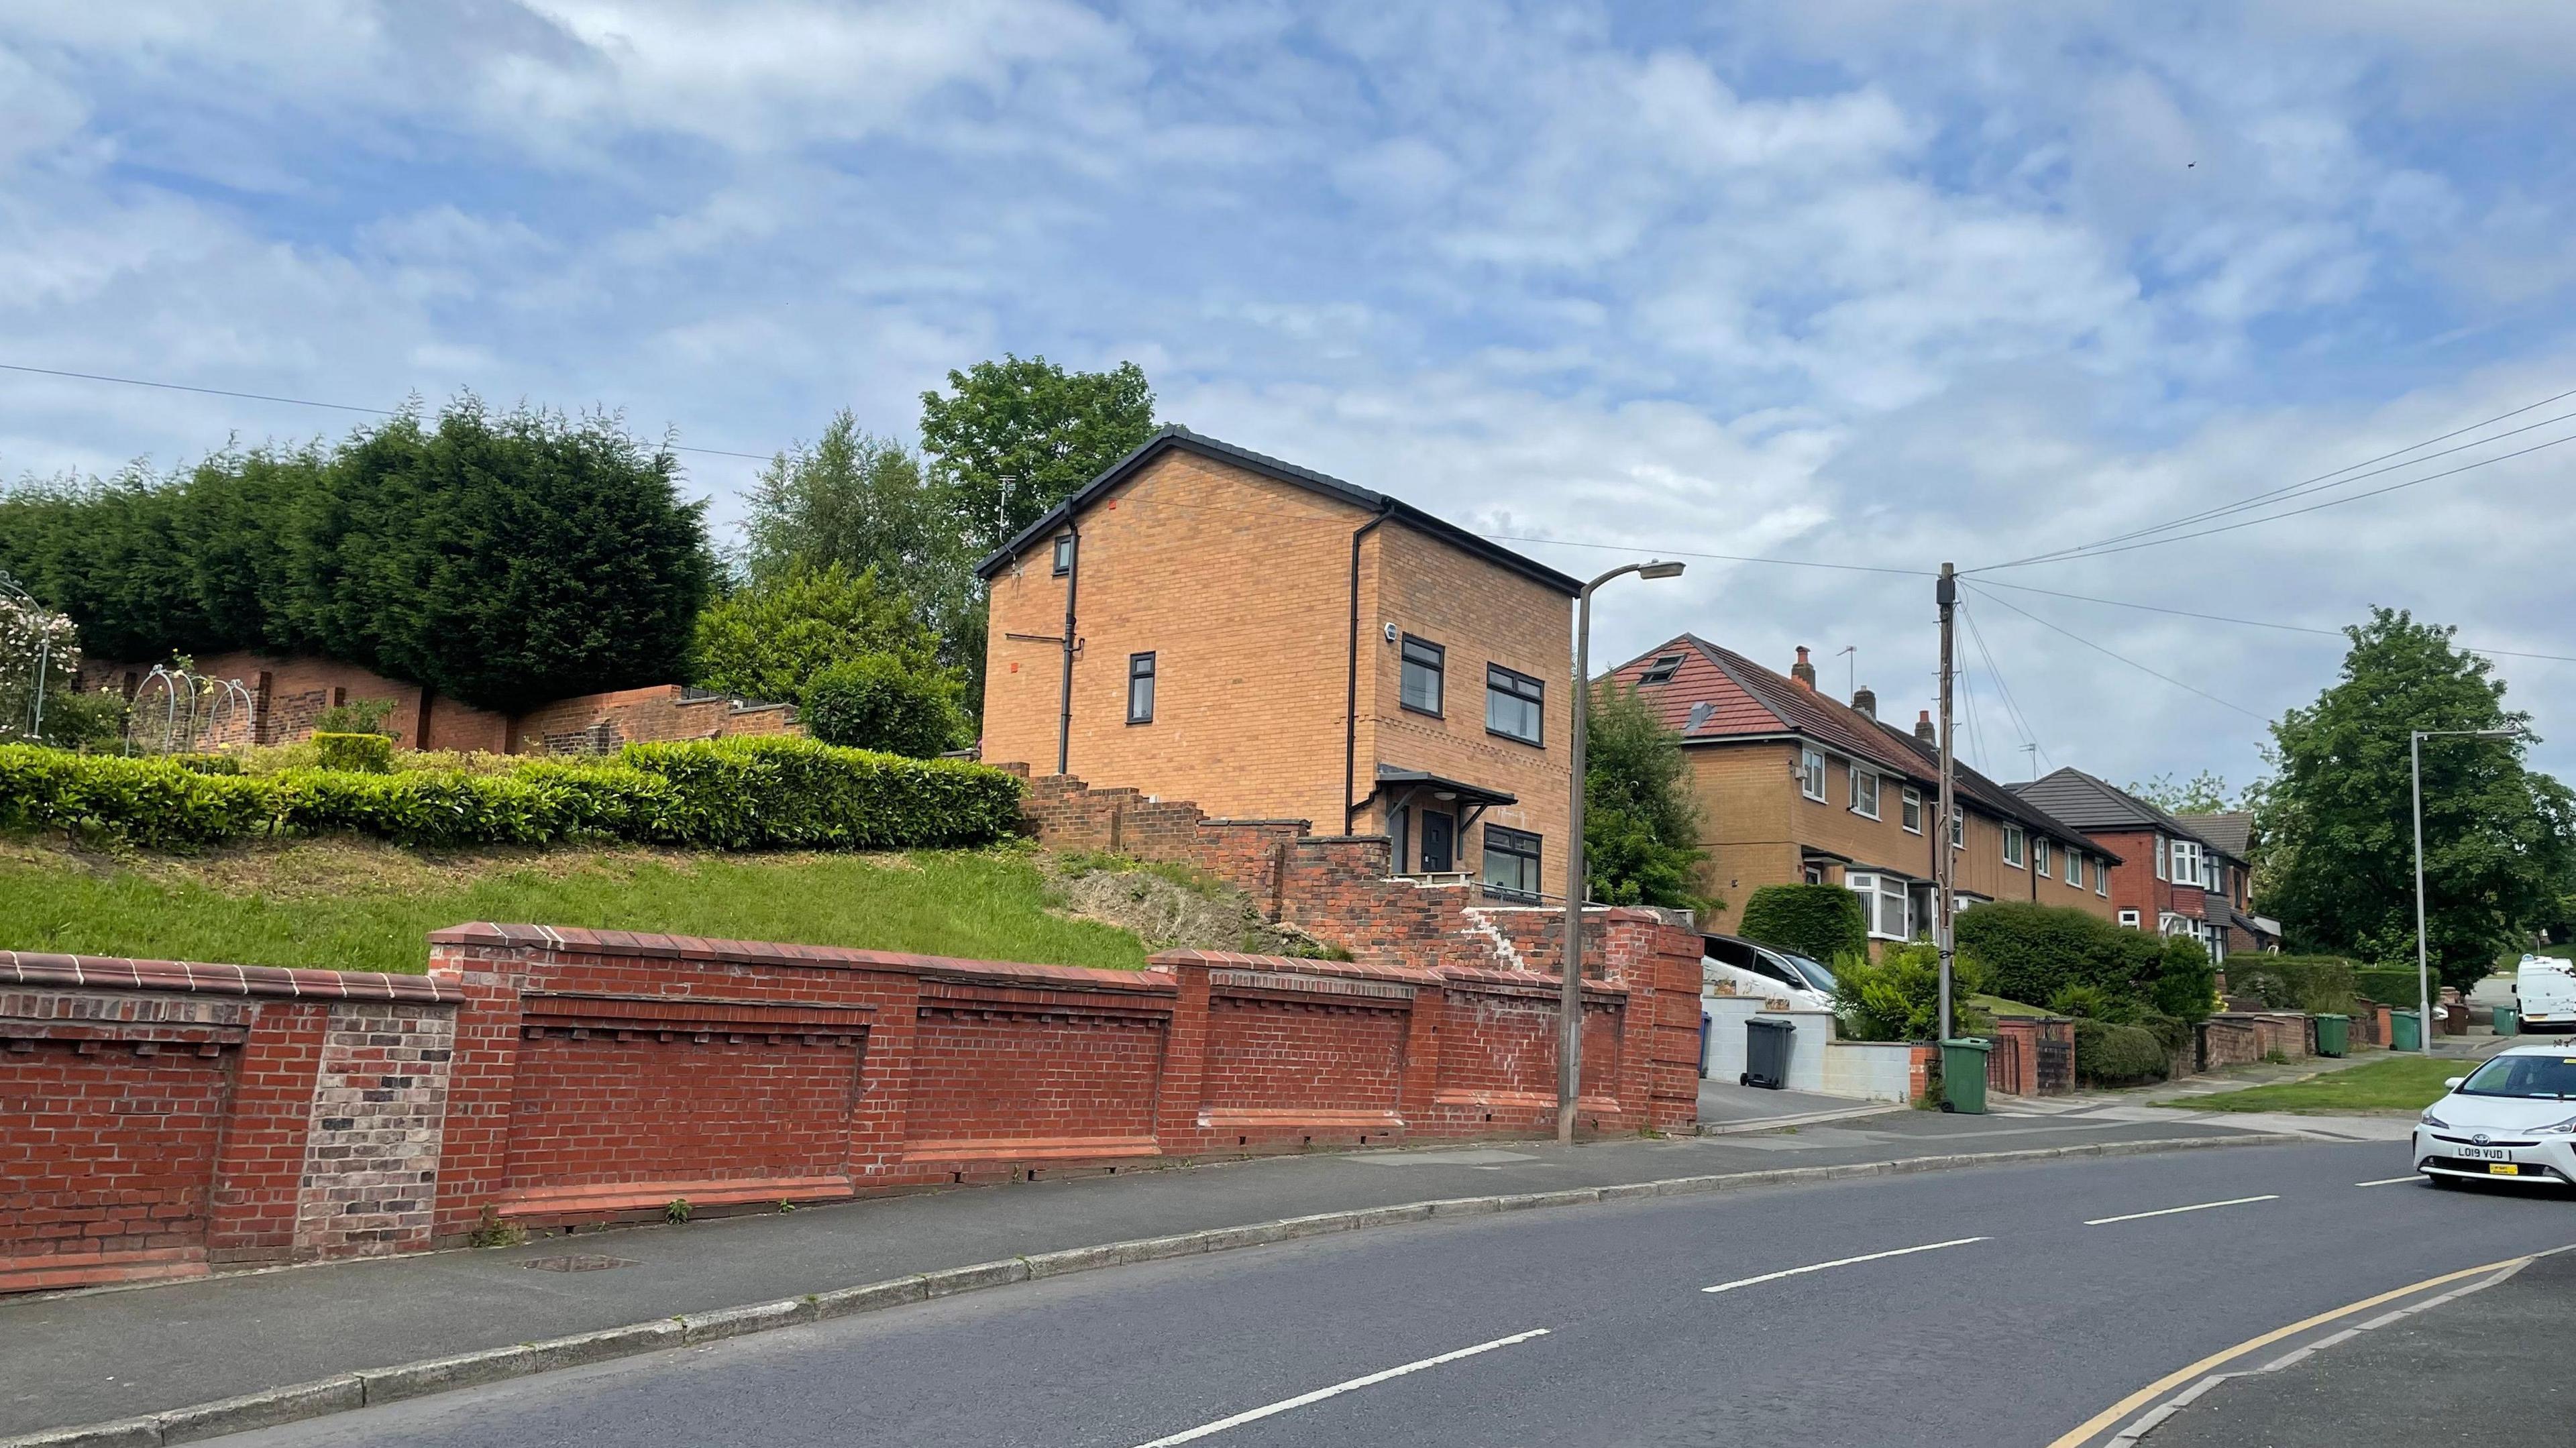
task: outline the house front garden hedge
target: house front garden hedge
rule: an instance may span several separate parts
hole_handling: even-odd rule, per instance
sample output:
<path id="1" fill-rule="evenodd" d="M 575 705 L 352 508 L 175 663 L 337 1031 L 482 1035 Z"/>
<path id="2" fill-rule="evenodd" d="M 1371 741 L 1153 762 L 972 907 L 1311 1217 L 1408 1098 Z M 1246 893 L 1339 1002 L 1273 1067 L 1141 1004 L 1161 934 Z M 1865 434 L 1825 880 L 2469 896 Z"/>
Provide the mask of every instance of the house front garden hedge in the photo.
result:
<path id="1" fill-rule="evenodd" d="M 1869 944 L 1863 902 L 1858 894 L 1841 886 L 1800 884 L 1766 886 L 1756 889 L 1747 900 L 1738 931 L 1746 939 L 1790 951 L 1831 966 L 1849 953 L 1866 953 Z"/>
<path id="2" fill-rule="evenodd" d="M 359 834 L 410 845 L 453 847 L 605 841 L 740 850 L 780 848 L 883 849 L 974 845 L 1002 837 L 1017 828 L 1022 783 L 1005 772 L 962 761 L 910 759 L 789 739 L 728 739 L 687 743 L 630 745 L 612 762 L 530 760 L 499 771 L 409 770 L 385 774 L 303 767 L 258 775 L 206 773 L 173 760 L 92 755 L 21 745 L 0 745 L 0 829 L 54 829 L 149 849 L 192 849 L 263 835 Z"/>

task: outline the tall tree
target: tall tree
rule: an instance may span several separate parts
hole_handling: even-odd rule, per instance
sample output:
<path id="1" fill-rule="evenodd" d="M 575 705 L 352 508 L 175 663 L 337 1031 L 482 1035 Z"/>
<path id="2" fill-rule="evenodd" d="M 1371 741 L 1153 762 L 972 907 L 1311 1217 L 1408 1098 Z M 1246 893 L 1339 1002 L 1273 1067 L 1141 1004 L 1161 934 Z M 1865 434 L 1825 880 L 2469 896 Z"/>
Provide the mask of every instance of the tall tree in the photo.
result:
<path id="1" fill-rule="evenodd" d="M 1586 718 L 1585 845 L 1587 886 L 1592 898 L 1606 903 L 1705 908 L 1712 903 L 1698 890 L 1697 871 L 1706 854 L 1700 846 L 1701 816 L 1678 732 L 1663 723 L 1635 689 L 1608 685 L 1596 689 Z"/>
<path id="2" fill-rule="evenodd" d="M 819 568 L 798 567 L 783 575 L 742 588 L 705 610 L 697 619 L 695 649 L 697 680 L 702 685 L 759 700 L 804 703 L 810 681 L 836 664 L 873 656 L 888 656 L 904 668 L 953 690 L 953 679 L 935 660 L 935 640 L 905 601 L 881 588 L 874 573 L 854 573 L 836 562 Z"/>
<path id="3" fill-rule="evenodd" d="M 2486 659 L 2457 650 L 2449 627 L 2418 623 L 2406 612 L 2375 608 L 2368 623 L 2345 630 L 2352 643 L 2338 680 L 2308 708 L 2290 710 L 2272 727 L 2278 771 L 2259 794 L 2258 826 L 2267 843 L 2267 872 L 2261 904 L 2299 945 L 2410 965 L 2416 955 L 2409 746 L 2413 730 L 2488 730 L 2525 726 L 2529 715 L 2504 706 L 2505 687 Z M 2445 982 L 2466 988 L 2484 976 L 2495 958 L 2556 913 L 2576 852 L 2576 798 L 2557 779 L 2526 769 L 2520 741 L 2435 738 L 2422 743 L 2428 953 Z"/>
<path id="4" fill-rule="evenodd" d="M 855 575 L 873 571 L 879 587 L 915 608 L 924 624 L 938 637 L 940 662 L 981 677 L 983 608 L 969 547 L 951 489 L 902 444 L 866 433 L 845 409 L 834 416 L 816 442 L 776 456 L 759 476 L 746 523 L 745 568 L 753 587 L 769 585 L 798 572 L 837 566 Z"/>
<path id="5" fill-rule="evenodd" d="M 2145 782 L 2131 782 L 2125 792 L 2176 815 L 2224 812 L 2244 807 L 2230 792 L 2224 778 L 2214 772 L 2202 771 L 2187 782 L 2178 782 L 2171 772 L 2160 774 Z"/>
<path id="6" fill-rule="evenodd" d="M 1070 372 L 1042 357 L 1007 356 L 948 374 L 948 391 L 922 394 L 921 445 L 934 460 L 937 477 L 950 489 L 968 541 L 979 556 L 998 547 L 1152 434 L 1154 398 L 1144 373 L 1132 362 L 1101 373 Z"/>

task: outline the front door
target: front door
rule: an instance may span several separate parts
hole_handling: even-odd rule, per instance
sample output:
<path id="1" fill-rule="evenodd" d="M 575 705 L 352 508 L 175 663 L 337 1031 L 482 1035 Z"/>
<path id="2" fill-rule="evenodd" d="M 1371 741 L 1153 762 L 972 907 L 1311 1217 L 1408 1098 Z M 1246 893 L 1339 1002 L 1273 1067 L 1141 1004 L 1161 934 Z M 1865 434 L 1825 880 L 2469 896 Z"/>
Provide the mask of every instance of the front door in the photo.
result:
<path id="1" fill-rule="evenodd" d="M 1424 873 L 1444 873 L 1454 870 L 1454 816 L 1442 812 L 1424 811 L 1421 817 L 1422 869 Z"/>

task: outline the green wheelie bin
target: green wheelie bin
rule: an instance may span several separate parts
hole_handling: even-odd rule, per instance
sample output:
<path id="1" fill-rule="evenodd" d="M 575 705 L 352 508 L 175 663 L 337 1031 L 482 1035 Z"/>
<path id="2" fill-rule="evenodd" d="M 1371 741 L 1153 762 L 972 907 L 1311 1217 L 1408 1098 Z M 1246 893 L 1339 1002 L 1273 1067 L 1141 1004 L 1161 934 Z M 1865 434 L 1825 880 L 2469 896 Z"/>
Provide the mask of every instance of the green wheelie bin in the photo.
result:
<path id="1" fill-rule="evenodd" d="M 2323 1057 L 2339 1058 L 2348 1055 L 2349 1045 L 2350 1017 L 2344 1014 L 2320 1013 L 2314 1016 L 2317 1054 Z"/>
<path id="2" fill-rule="evenodd" d="M 1986 1111 L 1987 1066 L 1992 1042 L 1981 1038 L 1952 1038 L 1941 1040 L 1943 1094 L 1942 1111 L 1983 1115 Z"/>
<path id="3" fill-rule="evenodd" d="M 2393 1012 L 2391 1016 L 2392 1034 L 2392 1050 L 2417 1051 L 2424 1048 L 2421 1036 L 2421 1018 L 2414 1009 Z"/>
<path id="4" fill-rule="evenodd" d="M 2501 1038 L 2509 1038 L 2519 1034 L 2519 1018 L 2517 1008 L 2509 1006 L 2498 1006 L 2493 1009 L 2492 1023 L 2494 1034 Z"/>

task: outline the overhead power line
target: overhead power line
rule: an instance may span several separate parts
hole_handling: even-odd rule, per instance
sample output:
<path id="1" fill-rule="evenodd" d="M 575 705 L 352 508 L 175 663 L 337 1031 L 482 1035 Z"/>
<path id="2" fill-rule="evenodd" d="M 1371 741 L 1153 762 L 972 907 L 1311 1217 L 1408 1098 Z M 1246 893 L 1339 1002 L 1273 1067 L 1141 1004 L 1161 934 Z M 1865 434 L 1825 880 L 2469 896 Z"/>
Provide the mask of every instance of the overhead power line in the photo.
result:
<path id="1" fill-rule="evenodd" d="M 1655 545 L 1589 541 L 1524 535 L 1480 534 L 1494 541 L 1555 545 L 1631 552 L 1651 556 L 1671 557 L 1924 577 L 1938 577 L 1936 570 L 1916 569 L 1690 551 Z"/>
<path id="2" fill-rule="evenodd" d="M 2206 621 L 2335 638 L 2346 637 L 2343 629 L 2251 619 L 2087 595 L 1981 578 L 1980 588 L 2000 588 L 2069 600 Z M 2486 656 L 2517 658 L 2576 663 L 2576 655 L 2497 649 L 2456 643 L 2462 651 Z"/>
<path id="3" fill-rule="evenodd" d="M 259 401 L 387 417 L 400 416 L 395 410 L 300 398 L 14 364 L 0 363 L 0 370 L 203 395 Z M 771 455 L 671 444 L 667 444 L 673 451 L 765 462 L 771 461 Z"/>
<path id="4" fill-rule="evenodd" d="M 1974 584 L 1968 584 L 1969 588 L 1991 601 L 2095 651 L 2207 700 L 2259 721 L 2263 717 L 2254 711 L 2217 696 L 2081 636 L 1993 594 Z"/>
<path id="5" fill-rule="evenodd" d="M 2411 445 L 2264 492 L 2094 541 L 1969 570 L 1979 573 L 2076 557 L 2129 551 L 2116 545 L 2147 538 L 2130 546 L 2145 547 L 2280 519 L 2449 476 L 2539 449 L 2531 448 L 2304 509 L 2294 509 L 2222 528 L 2158 539 L 2149 537 L 2198 523 L 2345 486 L 2576 418 L 2574 411 L 2396 463 L 2390 461 L 2576 395 L 2575 388 Z M 2565 437 L 2538 445 L 2552 446 Z"/>

